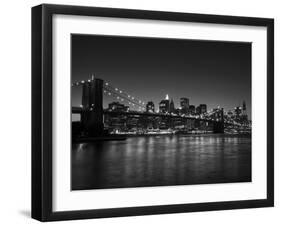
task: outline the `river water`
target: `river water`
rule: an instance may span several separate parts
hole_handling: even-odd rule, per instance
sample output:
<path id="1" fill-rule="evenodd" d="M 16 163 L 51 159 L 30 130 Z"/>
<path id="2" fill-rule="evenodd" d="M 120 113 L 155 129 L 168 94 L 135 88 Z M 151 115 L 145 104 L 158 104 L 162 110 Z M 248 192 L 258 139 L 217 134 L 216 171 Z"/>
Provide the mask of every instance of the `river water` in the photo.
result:
<path id="1" fill-rule="evenodd" d="M 93 143 L 72 144 L 72 172 L 71 178 L 73 190 L 88 189 L 114 188 L 156 186 L 182 185 L 199 184 L 241 182 L 247 182 L 251 181 L 251 137 L 239 135 L 223 135 L 211 134 L 207 135 L 168 135 L 140 137 L 130 137 L 122 141 L 101 141 Z"/>

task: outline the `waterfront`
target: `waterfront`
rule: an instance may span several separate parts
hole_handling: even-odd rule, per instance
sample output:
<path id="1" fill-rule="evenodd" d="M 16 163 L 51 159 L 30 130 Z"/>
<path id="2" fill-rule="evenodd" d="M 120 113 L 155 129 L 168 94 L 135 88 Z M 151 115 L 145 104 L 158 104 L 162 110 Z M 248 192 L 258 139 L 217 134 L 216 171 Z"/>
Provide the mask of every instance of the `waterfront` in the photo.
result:
<path id="1" fill-rule="evenodd" d="M 206 134 L 204 135 L 171 135 L 136 137 L 130 137 L 125 140 L 107 141 L 101 141 L 90 143 L 73 144 L 72 153 L 72 190 L 89 189 L 114 188 L 156 186 L 199 184 L 218 183 L 247 182 L 251 182 L 251 137 L 242 135 Z"/>

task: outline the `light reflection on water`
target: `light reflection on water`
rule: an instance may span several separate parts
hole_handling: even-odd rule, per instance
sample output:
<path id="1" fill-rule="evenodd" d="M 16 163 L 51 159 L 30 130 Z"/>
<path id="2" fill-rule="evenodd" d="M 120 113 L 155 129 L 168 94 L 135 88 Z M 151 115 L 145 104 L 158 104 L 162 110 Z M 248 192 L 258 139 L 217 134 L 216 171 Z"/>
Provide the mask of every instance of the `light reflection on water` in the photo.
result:
<path id="1" fill-rule="evenodd" d="M 127 187 L 194 184 L 215 183 L 240 182 L 251 181 L 251 137 L 223 135 L 205 135 L 183 136 L 166 136 L 132 137 L 122 141 L 108 141 L 84 144 L 77 144 L 73 145 L 72 156 L 72 189 L 116 188 Z"/>

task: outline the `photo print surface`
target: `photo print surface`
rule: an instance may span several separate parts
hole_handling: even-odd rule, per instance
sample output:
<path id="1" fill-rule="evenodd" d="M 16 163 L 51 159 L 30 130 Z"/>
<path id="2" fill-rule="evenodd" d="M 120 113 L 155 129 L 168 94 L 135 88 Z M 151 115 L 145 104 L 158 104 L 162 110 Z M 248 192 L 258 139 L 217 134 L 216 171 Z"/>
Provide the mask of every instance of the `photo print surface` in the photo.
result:
<path id="1" fill-rule="evenodd" d="M 71 190 L 144 187 L 245 182 L 252 182 L 251 162 L 251 43 L 238 42 L 137 37 L 71 34 L 71 88 L 72 138 L 71 161 Z"/>

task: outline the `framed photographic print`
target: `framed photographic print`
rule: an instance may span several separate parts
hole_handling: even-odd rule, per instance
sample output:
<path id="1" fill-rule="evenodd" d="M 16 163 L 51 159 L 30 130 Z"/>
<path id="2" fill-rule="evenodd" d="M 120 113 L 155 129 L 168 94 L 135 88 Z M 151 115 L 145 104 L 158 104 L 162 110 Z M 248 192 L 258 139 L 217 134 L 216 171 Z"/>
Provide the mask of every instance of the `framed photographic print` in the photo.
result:
<path id="1" fill-rule="evenodd" d="M 274 95 L 274 23 L 273 19 L 120 9 L 42 4 L 32 8 L 32 218 L 46 221 L 127 216 L 262 207 L 273 206 L 274 202 Z"/>

